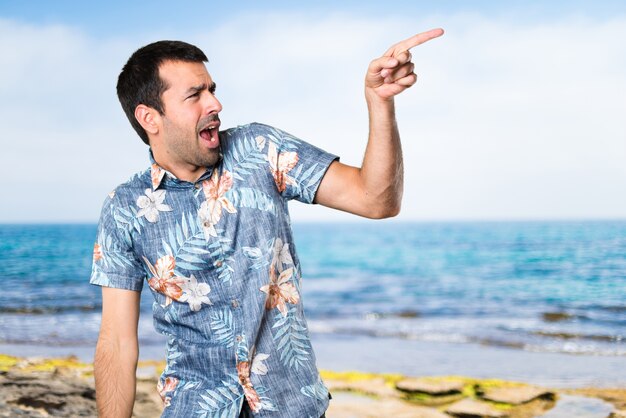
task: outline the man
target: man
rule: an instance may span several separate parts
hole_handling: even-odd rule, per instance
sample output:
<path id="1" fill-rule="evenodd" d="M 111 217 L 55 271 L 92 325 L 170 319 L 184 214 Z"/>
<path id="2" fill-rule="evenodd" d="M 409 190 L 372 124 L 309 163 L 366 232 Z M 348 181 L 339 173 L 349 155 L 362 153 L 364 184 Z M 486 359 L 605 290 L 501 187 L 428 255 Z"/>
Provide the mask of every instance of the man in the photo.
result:
<path id="1" fill-rule="evenodd" d="M 178 41 L 161 41 L 146 46 L 133 53 L 119 77 L 116 91 L 132 126 L 150 149 L 151 167 L 118 187 L 104 203 L 99 225 L 91 283 L 102 286 L 103 311 L 101 328 L 95 356 L 95 372 L 98 409 L 101 417 L 129 417 L 132 413 L 138 352 L 137 330 L 140 291 L 146 278 L 154 297 L 153 310 L 155 329 L 167 336 L 167 365 L 157 385 L 164 403 L 163 417 L 324 417 L 330 396 L 319 376 L 302 309 L 299 262 L 293 244 L 286 202 L 291 199 L 320 204 L 370 218 L 394 217 L 400 209 L 403 181 L 401 146 L 394 113 L 394 97 L 417 82 L 409 49 L 444 33 L 439 28 L 414 36 L 391 47 L 383 56 L 371 62 L 364 82 L 369 115 L 369 138 L 361 169 L 341 164 L 336 157 L 277 129 L 256 123 L 219 132 L 221 104 L 215 96 L 215 83 L 205 68 L 206 56 L 197 47 Z"/>

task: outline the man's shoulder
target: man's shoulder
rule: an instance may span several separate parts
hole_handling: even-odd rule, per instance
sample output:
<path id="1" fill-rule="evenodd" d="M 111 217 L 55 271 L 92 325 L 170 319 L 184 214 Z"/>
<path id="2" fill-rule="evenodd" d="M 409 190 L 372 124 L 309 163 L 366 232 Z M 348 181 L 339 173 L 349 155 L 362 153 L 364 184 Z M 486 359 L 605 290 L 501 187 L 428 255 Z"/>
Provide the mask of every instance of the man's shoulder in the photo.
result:
<path id="1" fill-rule="evenodd" d="M 235 136 L 255 134 L 261 134 L 274 132 L 279 131 L 278 129 L 266 124 L 258 122 L 252 122 L 250 123 L 236 126 L 222 131 L 223 134 L 229 137 Z"/>
<path id="2" fill-rule="evenodd" d="M 125 181 L 113 189 L 108 195 L 108 199 L 113 203 L 114 202 L 124 204 L 130 199 L 135 199 L 138 192 L 143 193 L 144 190 L 151 187 L 151 177 L 150 168 L 134 173 Z"/>
<path id="3" fill-rule="evenodd" d="M 265 153 L 265 145 L 269 140 L 273 142 L 279 142 L 282 135 L 280 130 L 259 122 L 254 122 L 243 125 L 241 125 L 227 129 L 221 132 L 221 138 L 222 152 L 228 167 L 228 161 L 233 159 L 239 161 L 247 158 L 256 153 Z"/>
<path id="4" fill-rule="evenodd" d="M 228 154 L 234 151 L 233 148 L 247 148 L 251 147 L 263 150 L 266 144 L 271 142 L 279 148 L 292 148 L 304 142 L 297 137 L 279 128 L 259 122 L 253 122 L 248 124 L 235 127 L 222 131 L 223 147 L 223 151 Z"/>

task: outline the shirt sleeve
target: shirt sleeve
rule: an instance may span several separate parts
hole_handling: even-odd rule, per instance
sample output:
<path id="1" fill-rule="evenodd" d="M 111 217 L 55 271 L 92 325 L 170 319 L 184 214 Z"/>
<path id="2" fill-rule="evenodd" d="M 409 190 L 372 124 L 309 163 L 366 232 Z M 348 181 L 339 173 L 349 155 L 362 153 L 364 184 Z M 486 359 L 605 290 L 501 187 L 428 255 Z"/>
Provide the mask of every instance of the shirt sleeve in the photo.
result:
<path id="1" fill-rule="evenodd" d="M 263 125 L 259 125 L 268 130 L 265 136 L 269 138 L 267 148 L 267 159 L 269 163 L 269 167 L 277 187 L 282 196 L 288 200 L 295 199 L 304 203 L 313 203 L 318 188 L 328 168 L 332 162 L 340 158 L 302 140 L 301 140 L 282 130 Z"/>
<path id="2" fill-rule="evenodd" d="M 114 197 L 108 197 L 103 205 L 98 227 L 97 240 L 94 247 L 92 271 L 90 283 L 96 285 L 137 291 L 141 291 L 146 274 L 133 249 L 131 233 L 132 224 L 117 221 L 123 219 L 117 214 L 118 210 Z"/>

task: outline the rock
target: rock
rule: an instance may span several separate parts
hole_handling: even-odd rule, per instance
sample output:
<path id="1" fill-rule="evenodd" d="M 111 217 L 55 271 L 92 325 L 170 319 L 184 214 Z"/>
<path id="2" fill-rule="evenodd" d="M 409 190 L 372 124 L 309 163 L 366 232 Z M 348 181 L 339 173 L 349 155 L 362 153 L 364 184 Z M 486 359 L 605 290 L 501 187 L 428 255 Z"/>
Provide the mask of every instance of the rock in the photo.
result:
<path id="1" fill-rule="evenodd" d="M 542 388 L 531 386 L 520 386 L 516 387 L 508 387 L 488 389 L 481 395 L 481 398 L 495 402 L 518 405 L 532 401 L 533 399 L 540 398 L 550 400 L 554 400 L 556 396 L 555 393 Z"/>
<path id="2" fill-rule="evenodd" d="M 543 320 L 547 322 L 559 322 L 571 320 L 575 318 L 575 316 L 571 314 L 566 312 L 559 311 L 557 312 L 544 312 L 542 315 Z"/>
<path id="3" fill-rule="evenodd" d="M 31 366 L 38 365 L 43 363 L 47 360 L 46 359 L 42 357 L 27 357 L 29 358 L 24 358 L 19 361 L 16 365 L 17 368 L 25 368 Z"/>
<path id="4" fill-rule="evenodd" d="M 78 379 L 69 379 L 53 372 L 23 373 L 16 371 L 0 373 L 0 406 L 3 406 L 2 411 L 10 411 L 8 416 L 29 416 L 33 417 L 46 416 L 72 417 L 83 416 L 96 416 L 95 391 L 91 385 Z"/>
<path id="5" fill-rule="evenodd" d="M 610 414 L 608 418 L 626 418 L 626 411 L 621 411 L 615 410 Z"/>
<path id="6" fill-rule="evenodd" d="M 583 396 L 600 398 L 607 402 L 611 403 L 614 407 L 615 411 L 620 412 L 626 411 L 626 388 L 620 388 L 622 389 L 614 388 L 581 388 L 577 389 L 570 389 L 563 392 Z"/>
<path id="7" fill-rule="evenodd" d="M 401 391 L 411 393 L 423 393 L 435 396 L 447 395 L 461 393 L 464 387 L 464 383 L 459 381 L 449 380 L 441 380 L 418 378 L 408 378 L 398 381 L 396 384 L 396 388 Z"/>
<path id="8" fill-rule="evenodd" d="M 401 311 L 395 314 L 397 317 L 404 318 L 417 318 L 420 316 L 419 312 L 410 310 L 403 310 L 405 311 Z"/>
<path id="9" fill-rule="evenodd" d="M 97 417 L 93 376 L 80 377 L 67 368 L 58 368 L 48 371 L 28 371 L 18 370 L 0 371 L 0 418 L 9 418 L 28 417 L 33 418 L 54 416 L 55 417 Z M 162 409 L 162 402 L 156 389 L 156 380 L 150 381 L 137 381 L 137 391 L 133 417 L 157 417 L 161 415 Z"/>
<path id="10" fill-rule="evenodd" d="M 504 418 L 508 416 L 507 414 L 494 408 L 490 405 L 486 403 L 470 399 L 464 399 L 449 406 L 446 410 L 447 413 L 455 417 L 462 418 Z"/>
<path id="11" fill-rule="evenodd" d="M 380 397 L 389 397 L 396 398 L 400 396 L 394 389 L 386 385 L 385 380 L 381 378 L 376 378 L 372 379 L 351 381 L 330 381 L 326 382 L 327 387 L 331 392 L 336 391 L 353 391 Z"/>
<path id="12" fill-rule="evenodd" d="M 432 408 L 414 405 L 408 402 L 401 401 L 396 399 L 381 399 L 375 400 L 362 395 L 344 392 L 340 392 L 333 395 L 329 408 L 326 414 L 328 417 L 353 418 L 379 418 L 383 417 L 404 418 L 451 418 L 451 416 Z"/>

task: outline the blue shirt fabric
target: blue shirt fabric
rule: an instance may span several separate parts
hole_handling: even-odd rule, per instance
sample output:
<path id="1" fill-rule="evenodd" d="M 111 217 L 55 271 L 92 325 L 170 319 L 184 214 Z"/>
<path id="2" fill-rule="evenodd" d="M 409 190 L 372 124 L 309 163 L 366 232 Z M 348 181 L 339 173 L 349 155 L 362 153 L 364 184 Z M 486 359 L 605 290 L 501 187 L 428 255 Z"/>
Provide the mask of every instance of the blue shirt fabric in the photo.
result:
<path id="1" fill-rule="evenodd" d="M 238 417 L 245 398 L 255 417 L 320 417 L 328 407 L 328 391 L 318 373 L 303 311 L 300 264 L 294 247 L 287 202 L 293 198 L 311 204 L 321 180 L 331 162 L 338 158 L 279 130 L 262 124 L 254 123 L 220 132 L 222 159 L 194 183 L 180 180 L 153 162 L 152 166 L 116 188 L 104 202 L 95 245 L 91 284 L 140 291 L 146 279 L 154 297 L 153 312 L 155 329 L 168 337 L 166 367 L 159 380 L 158 389 L 164 401 L 163 417 Z"/>

